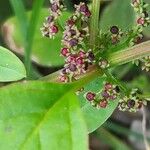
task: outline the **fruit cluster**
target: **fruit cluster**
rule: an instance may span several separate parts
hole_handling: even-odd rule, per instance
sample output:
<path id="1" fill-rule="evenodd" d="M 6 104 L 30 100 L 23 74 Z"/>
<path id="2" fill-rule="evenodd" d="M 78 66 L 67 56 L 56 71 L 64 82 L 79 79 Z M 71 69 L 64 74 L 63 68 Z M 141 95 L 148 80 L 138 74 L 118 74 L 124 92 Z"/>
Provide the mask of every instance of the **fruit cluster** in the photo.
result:
<path id="1" fill-rule="evenodd" d="M 150 20 L 149 15 L 147 10 L 148 4 L 145 3 L 141 0 L 133 0 L 131 4 L 135 11 L 137 15 L 135 16 L 137 16 L 136 23 L 137 24 L 133 30 L 134 30 L 134 38 L 132 38 L 130 42 L 131 46 L 139 43 L 139 41 L 143 38 L 143 34 L 142 34 L 144 27 L 146 27 L 150 24 Z M 141 65 L 142 70 L 149 71 L 150 69 L 150 57 L 145 57 L 137 61 L 135 61 L 136 66 Z"/>
<path id="2" fill-rule="evenodd" d="M 90 103 L 91 101 L 92 106 L 99 108 L 106 108 L 108 106 L 109 102 L 116 99 L 119 95 L 120 90 L 119 87 L 108 82 L 104 84 L 104 88 L 102 89 L 103 90 L 97 93 L 93 92 L 90 91 L 85 94 L 86 101 L 87 99 Z"/>
<path id="3" fill-rule="evenodd" d="M 57 19 L 61 14 L 61 13 L 64 8 L 64 7 L 61 1 L 59 0 L 50 0 L 50 16 L 46 17 L 46 21 L 43 23 L 43 27 L 41 29 L 42 35 L 47 37 L 52 38 L 54 37 L 57 32 L 58 34 L 58 30 L 59 30 L 57 25 L 56 24 Z"/>
<path id="4" fill-rule="evenodd" d="M 140 110 L 140 108 L 144 105 L 146 105 L 146 100 L 140 99 L 139 95 L 141 94 L 138 89 L 132 89 L 132 90 L 129 95 L 130 96 L 125 96 L 119 100 L 119 104 L 118 106 L 119 110 L 124 111 L 135 112 L 139 110 Z"/>
<path id="5" fill-rule="evenodd" d="M 88 40 L 89 36 L 89 29 L 88 22 L 91 15 L 91 13 L 88 7 L 85 3 L 80 3 L 79 5 L 75 5 L 75 13 L 67 20 L 64 33 L 63 32 L 63 36 L 62 43 L 63 47 L 61 50 L 61 57 L 62 55 L 65 59 L 65 63 L 64 68 L 61 72 L 60 79 L 60 81 L 65 82 L 71 82 L 77 79 L 78 75 L 85 73 L 89 66 L 90 65 L 92 65 L 95 61 L 95 57 L 91 49 L 85 47 L 85 42 Z"/>

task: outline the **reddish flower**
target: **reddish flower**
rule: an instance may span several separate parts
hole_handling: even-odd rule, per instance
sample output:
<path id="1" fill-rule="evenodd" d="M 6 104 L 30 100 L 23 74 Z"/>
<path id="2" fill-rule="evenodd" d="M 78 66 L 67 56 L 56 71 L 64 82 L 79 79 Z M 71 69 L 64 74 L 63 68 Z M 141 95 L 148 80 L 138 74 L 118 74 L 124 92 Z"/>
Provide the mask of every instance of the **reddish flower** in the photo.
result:
<path id="1" fill-rule="evenodd" d="M 95 99 L 96 95 L 96 94 L 92 92 L 88 92 L 86 95 L 86 99 L 89 101 L 93 101 Z"/>
<path id="2" fill-rule="evenodd" d="M 106 108 L 108 104 L 107 100 L 104 99 L 100 101 L 99 106 L 102 108 Z"/>

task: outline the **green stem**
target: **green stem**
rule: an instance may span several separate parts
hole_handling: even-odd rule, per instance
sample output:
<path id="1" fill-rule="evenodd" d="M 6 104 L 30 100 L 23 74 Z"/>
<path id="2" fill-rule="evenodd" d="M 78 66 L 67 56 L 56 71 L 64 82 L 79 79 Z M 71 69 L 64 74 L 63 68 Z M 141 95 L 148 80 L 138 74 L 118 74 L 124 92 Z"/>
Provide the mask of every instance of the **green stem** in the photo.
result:
<path id="1" fill-rule="evenodd" d="M 122 92 L 123 92 L 128 95 L 129 93 L 129 91 L 125 85 L 115 77 L 108 71 L 106 70 L 104 70 L 105 75 L 113 82 L 121 88 Z"/>
<path id="2" fill-rule="evenodd" d="M 141 44 L 139 44 L 130 48 L 116 52 L 112 53 L 110 53 L 107 59 L 108 59 L 111 65 L 111 66 L 124 64 L 132 61 L 135 60 L 142 58 L 146 56 L 149 56 L 150 54 L 150 41 L 146 41 L 148 42 L 144 42 Z"/>
<path id="3" fill-rule="evenodd" d="M 110 61 L 110 66 L 122 64 L 124 64 L 128 62 L 132 61 L 136 59 L 138 59 L 145 56 L 149 56 L 150 54 L 150 48 L 149 50 L 150 45 L 150 41 L 137 45 L 139 46 L 135 46 L 126 50 L 127 51 L 122 50 L 124 51 L 114 52 L 116 53 L 111 53 L 109 57 L 108 56 L 108 60 Z M 50 82 L 54 81 L 52 82 L 58 82 L 59 74 L 60 76 L 60 71 L 57 72 L 42 78 L 41 80 L 52 81 Z M 92 73 L 96 72 L 98 72 L 96 71 L 100 69 L 95 66 L 92 66 L 86 74 L 83 74 L 83 76 L 87 76 L 92 69 Z M 135 55 L 135 56 L 133 55 L 134 53 Z M 123 54 L 125 53 L 126 55 Z"/>
<path id="4" fill-rule="evenodd" d="M 90 67 L 86 74 L 81 74 L 83 75 L 78 76 L 78 79 L 82 79 L 78 81 L 82 82 L 80 81 L 88 83 L 90 81 L 98 76 L 102 76 L 103 74 L 102 70 L 101 70 L 95 66 L 91 66 L 93 67 Z M 54 82 L 60 82 L 59 78 L 61 70 L 60 70 L 56 72 L 47 76 L 41 78 L 39 79 L 43 81 Z"/>
<path id="5" fill-rule="evenodd" d="M 101 0 L 93 0 L 92 5 L 92 12 L 90 13 L 92 13 L 90 25 L 90 44 L 92 49 L 95 49 L 97 41 L 96 43 L 96 39 L 99 32 L 99 21 L 100 7 Z"/>

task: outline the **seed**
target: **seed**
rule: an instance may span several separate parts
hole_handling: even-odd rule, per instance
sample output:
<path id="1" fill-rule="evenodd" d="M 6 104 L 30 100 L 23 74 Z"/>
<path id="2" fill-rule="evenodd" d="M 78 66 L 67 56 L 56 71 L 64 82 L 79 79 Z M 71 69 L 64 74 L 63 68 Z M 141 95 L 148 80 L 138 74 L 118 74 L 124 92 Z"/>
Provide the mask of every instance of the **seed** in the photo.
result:
<path id="1" fill-rule="evenodd" d="M 118 34 L 119 32 L 119 28 L 117 26 L 113 26 L 110 28 L 110 32 L 113 34 Z"/>
<path id="2" fill-rule="evenodd" d="M 86 95 L 86 99 L 89 101 L 91 101 L 95 99 L 96 95 L 96 94 L 92 92 L 88 92 Z"/>
<path id="3" fill-rule="evenodd" d="M 70 79 L 66 76 L 61 76 L 60 79 L 61 82 L 68 82 L 69 80 Z"/>
<path id="4" fill-rule="evenodd" d="M 88 11 L 88 7 L 84 4 L 80 6 L 80 11 L 86 13 Z"/>
<path id="5" fill-rule="evenodd" d="M 69 52 L 69 49 L 67 48 L 62 48 L 61 51 L 61 53 L 63 56 L 67 56 Z"/>
<path id="6" fill-rule="evenodd" d="M 78 62 L 76 63 L 80 65 L 83 64 L 84 60 L 83 62 L 83 58 L 79 58 L 81 57 L 77 58 L 76 62 Z"/>
<path id="7" fill-rule="evenodd" d="M 56 25 L 52 25 L 54 26 L 51 26 L 51 32 L 53 33 L 57 33 L 58 31 L 58 27 Z"/>
<path id="8" fill-rule="evenodd" d="M 55 4 L 51 4 L 51 11 L 53 12 L 57 12 L 59 8 L 59 6 L 58 5 L 54 3 Z"/>
<path id="9" fill-rule="evenodd" d="M 72 29 L 69 30 L 71 31 L 69 31 L 71 35 L 72 36 L 76 35 L 76 31 Z"/>
<path id="10" fill-rule="evenodd" d="M 78 40 L 74 38 L 70 40 L 69 43 L 71 47 L 76 46 L 78 44 Z"/>
<path id="11" fill-rule="evenodd" d="M 75 64 L 70 64 L 69 66 L 69 70 L 73 72 L 74 72 L 78 69 L 77 68 Z"/>
<path id="12" fill-rule="evenodd" d="M 69 19 L 67 22 L 68 27 L 69 26 L 73 26 L 75 23 L 76 22 L 72 19 Z"/>
<path id="13" fill-rule="evenodd" d="M 54 17 L 52 16 L 48 16 L 50 17 L 46 17 L 48 18 L 46 19 L 48 23 L 51 23 L 54 19 Z"/>
<path id="14" fill-rule="evenodd" d="M 105 87 L 106 92 L 108 89 L 108 92 L 111 88 L 112 90 L 112 84 L 111 83 L 107 83 L 106 82 Z"/>
<path id="15" fill-rule="evenodd" d="M 137 21 L 138 24 L 143 25 L 144 25 L 145 21 L 145 19 L 141 17 L 137 20 Z"/>
<path id="16" fill-rule="evenodd" d="M 129 99 L 127 103 L 127 105 L 129 108 L 133 108 L 135 105 L 135 101 L 131 99 Z"/>
<path id="17" fill-rule="evenodd" d="M 109 93 L 107 91 L 103 91 L 101 95 L 105 98 L 107 99 L 109 97 Z"/>
<path id="18" fill-rule="evenodd" d="M 88 52 L 88 58 L 90 61 L 94 61 L 95 57 L 93 53 L 94 52 Z"/>
<path id="19" fill-rule="evenodd" d="M 100 107 L 102 108 L 106 108 L 108 103 L 107 100 L 103 99 L 105 100 L 101 100 L 99 104 Z"/>

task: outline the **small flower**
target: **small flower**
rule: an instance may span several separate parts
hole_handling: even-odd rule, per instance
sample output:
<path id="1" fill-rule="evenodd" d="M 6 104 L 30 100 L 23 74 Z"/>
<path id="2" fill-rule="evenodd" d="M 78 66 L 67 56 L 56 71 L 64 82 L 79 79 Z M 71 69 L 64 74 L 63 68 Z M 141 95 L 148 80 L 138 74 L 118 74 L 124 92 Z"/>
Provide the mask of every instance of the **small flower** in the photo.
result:
<path id="1" fill-rule="evenodd" d="M 65 57 L 69 55 L 70 53 L 69 49 L 67 48 L 62 48 L 61 51 L 61 55 Z"/>
<path id="2" fill-rule="evenodd" d="M 64 75 L 61 75 L 59 78 L 61 82 L 68 82 L 69 80 L 68 76 Z"/>
<path id="3" fill-rule="evenodd" d="M 94 53 L 90 50 L 87 52 L 87 58 L 89 62 L 93 62 L 95 59 Z"/>
<path id="4" fill-rule="evenodd" d="M 107 60 L 105 59 L 100 58 L 99 63 L 98 64 L 100 68 L 104 69 L 109 67 L 109 64 Z"/>
<path id="5" fill-rule="evenodd" d="M 139 17 L 141 18 L 138 18 L 137 23 L 140 25 L 144 25 L 145 23 L 145 19 L 143 17 Z"/>
<path id="6" fill-rule="evenodd" d="M 96 94 L 92 92 L 88 92 L 87 94 L 86 92 L 86 99 L 89 101 L 93 101 L 95 99 L 96 95 Z"/>
<path id="7" fill-rule="evenodd" d="M 108 101 L 104 99 L 100 100 L 99 106 L 102 108 L 106 108 L 108 104 Z"/>
<path id="8" fill-rule="evenodd" d="M 133 108 L 135 105 L 135 100 L 130 99 L 127 101 L 127 105 L 129 108 Z"/>
<path id="9" fill-rule="evenodd" d="M 110 28 L 110 32 L 113 34 L 118 34 L 119 32 L 119 28 L 117 26 L 113 26 Z"/>

